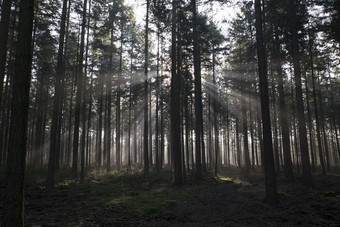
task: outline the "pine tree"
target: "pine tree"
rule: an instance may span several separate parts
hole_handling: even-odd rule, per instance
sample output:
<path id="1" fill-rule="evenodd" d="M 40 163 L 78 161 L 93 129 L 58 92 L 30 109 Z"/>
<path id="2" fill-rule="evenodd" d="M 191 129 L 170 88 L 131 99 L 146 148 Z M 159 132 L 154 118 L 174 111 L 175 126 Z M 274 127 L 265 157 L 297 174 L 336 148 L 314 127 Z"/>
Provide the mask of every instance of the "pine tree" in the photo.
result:
<path id="1" fill-rule="evenodd" d="M 267 203 L 274 204 L 278 203 L 276 180 L 274 162 L 271 130 L 270 121 L 269 100 L 268 89 L 267 68 L 266 64 L 265 48 L 263 44 L 262 12 L 261 8 L 261 4 L 260 0 L 255 0 L 256 38 L 258 58 L 258 62 L 260 85 L 261 109 L 262 116 L 263 138 L 263 155 L 265 175 L 265 181 L 266 191 L 265 200 Z"/>
<path id="2" fill-rule="evenodd" d="M 11 113 L 11 120 L 7 164 L 7 172 L 3 222 L 3 226 L 24 226 L 24 181 L 26 154 L 27 125 L 28 117 L 29 94 L 31 77 L 32 57 L 32 32 L 33 26 L 34 4 L 34 0 L 22 0 L 20 3 L 20 7 L 18 31 L 16 48 L 15 67 L 15 71 L 13 79 L 13 87 Z"/>

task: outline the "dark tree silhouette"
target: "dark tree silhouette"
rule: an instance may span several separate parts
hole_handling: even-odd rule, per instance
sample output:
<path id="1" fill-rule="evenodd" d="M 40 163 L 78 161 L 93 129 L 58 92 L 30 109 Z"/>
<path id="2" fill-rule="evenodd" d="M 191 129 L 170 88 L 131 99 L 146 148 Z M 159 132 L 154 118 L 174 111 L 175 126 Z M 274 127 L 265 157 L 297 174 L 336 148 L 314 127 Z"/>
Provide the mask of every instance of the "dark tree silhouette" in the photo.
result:
<path id="1" fill-rule="evenodd" d="M 32 32 L 33 26 L 34 4 L 34 0 L 22 0 L 20 3 L 20 7 L 18 31 L 16 48 L 15 69 L 13 80 L 13 85 L 10 128 L 8 152 L 5 203 L 3 218 L 3 226 L 24 226 L 24 179 L 26 155 L 27 124 L 28 116 L 29 96 L 31 76 L 32 50 Z"/>
<path id="2" fill-rule="evenodd" d="M 265 201 L 273 204 L 278 203 L 276 180 L 274 162 L 272 140 L 271 128 L 270 121 L 269 100 L 268 87 L 267 68 L 266 63 L 265 48 L 263 42 L 262 13 L 261 4 L 260 0 L 255 0 L 255 10 L 256 40 L 258 59 L 259 76 L 260 86 L 261 108 L 262 117 L 263 137 L 263 155 L 265 175 L 265 180 L 266 190 Z"/>

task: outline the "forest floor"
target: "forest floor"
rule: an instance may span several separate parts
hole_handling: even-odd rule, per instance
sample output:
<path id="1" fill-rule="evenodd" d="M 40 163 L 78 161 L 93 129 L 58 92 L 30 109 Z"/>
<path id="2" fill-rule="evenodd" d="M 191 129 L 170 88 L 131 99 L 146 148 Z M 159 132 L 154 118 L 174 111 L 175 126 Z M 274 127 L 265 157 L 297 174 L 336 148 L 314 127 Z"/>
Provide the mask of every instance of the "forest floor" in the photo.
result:
<path id="1" fill-rule="evenodd" d="M 145 177 L 138 170 L 127 170 L 120 172 L 107 173 L 98 171 L 91 171 L 84 183 L 66 179 L 69 171 L 64 169 L 60 171 L 55 189 L 47 190 L 44 186 L 43 173 L 41 169 L 28 167 L 25 189 L 25 225 L 30 226 L 340 226 L 340 174 L 330 174 L 326 176 L 314 175 L 315 188 L 304 188 L 299 178 L 294 182 L 289 182 L 282 178 L 278 178 L 278 187 L 280 202 L 277 206 L 271 206 L 263 202 L 264 194 L 264 179 L 260 169 L 254 170 L 251 176 L 246 176 L 244 169 L 235 168 L 222 168 L 218 178 L 207 176 L 202 180 L 198 182 L 189 174 L 184 185 L 176 186 L 171 183 L 171 172 L 167 170 L 158 175 L 152 171 L 149 177 Z M 4 181 L 3 174 L 0 174 L 0 195 L 4 194 Z M 0 216 L 2 215 L 3 205 L 3 199 L 1 195 L 0 206 Z"/>

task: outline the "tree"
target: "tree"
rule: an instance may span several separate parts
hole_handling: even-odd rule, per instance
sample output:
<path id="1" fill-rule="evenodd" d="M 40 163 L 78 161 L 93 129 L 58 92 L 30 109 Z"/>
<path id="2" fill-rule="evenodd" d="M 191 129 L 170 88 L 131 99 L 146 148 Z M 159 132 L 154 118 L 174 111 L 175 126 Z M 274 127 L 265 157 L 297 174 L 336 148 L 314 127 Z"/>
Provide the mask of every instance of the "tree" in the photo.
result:
<path id="1" fill-rule="evenodd" d="M 269 10 L 271 22 L 273 23 L 273 54 L 274 68 L 277 74 L 278 91 L 279 99 L 279 120 L 281 128 L 282 141 L 284 164 L 284 174 L 287 179 L 293 180 L 294 176 L 293 173 L 293 169 L 291 157 L 290 143 L 289 134 L 289 124 L 287 124 L 288 120 L 288 113 L 286 109 L 285 95 L 284 90 L 284 79 L 283 81 L 284 74 L 282 69 L 283 61 L 283 56 L 280 37 L 283 33 L 282 24 L 282 19 L 284 15 L 281 10 L 282 5 L 277 1 L 269 1 Z"/>
<path id="2" fill-rule="evenodd" d="M 12 1 L 10 0 L 3 0 L 1 10 L 0 32 L 0 108 L 2 105 L 3 83 L 5 73 L 6 63 L 7 48 L 8 38 L 8 34 L 10 18 L 11 7 Z"/>
<path id="3" fill-rule="evenodd" d="M 278 203 L 276 180 L 274 162 L 272 140 L 271 128 L 270 121 L 269 100 L 268 89 L 267 68 L 266 63 L 265 48 L 263 44 L 262 12 L 260 0 L 255 0 L 255 15 L 256 23 L 255 21 L 256 31 L 256 37 L 258 60 L 259 77 L 260 85 L 261 109 L 262 117 L 263 139 L 263 155 L 265 175 L 265 181 L 266 191 L 265 200 L 267 203 L 274 204 Z"/>
<path id="4" fill-rule="evenodd" d="M 59 118 L 60 110 L 59 111 L 60 105 L 61 93 L 63 76 L 65 67 L 63 60 L 64 50 L 64 44 L 66 19 L 67 7 L 67 0 L 63 1 L 62 15 L 60 27 L 59 43 L 58 54 L 58 58 L 56 70 L 55 93 L 53 107 L 51 127 L 50 146 L 49 162 L 48 167 L 47 182 L 47 186 L 52 189 L 54 186 L 56 154 L 57 154 L 56 150 L 58 146 L 57 145 L 57 135 L 59 134 L 58 129 L 58 124 L 61 124 L 61 122 L 58 122 Z"/>
<path id="5" fill-rule="evenodd" d="M 301 71 L 300 62 L 299 48 L 298 39 L 297 18 L 296 11 L 297 5 L 295 0 L 289 0 L 289 6 L 288 11 L 289 9 L 290 26 L 292 46 L 291 47 L 293 62 L 295 80 L 297 108 L 298 118 L 299 138 L 301 155 L 302 165 L 302 172 L 304 184 L 307 186 L 311 186 L 312 184 L 311 168 L 310 165 L 308 148 L 307 135 L 305 121 L 303 101 L 302 94 Z"/>
<path id="6" fill-rule="evenodd" d="M 309 41 L 309 49 L 310 57 L 311 69 L 312 85 L 313 91 L 314 111 L 316 127 L 317 138 L 318 144 L 318 150 L 320 163 L 323 175 L 326 175 L 326 168 L 325 168 L 323 152 L 321 137 L 320 132 L 321 132 L 320 128 L 320 124 L 319 119 L 320 121 L 318 110 L 316 94 L 315 78 L 314 71 L 314 66 L 312 50 L 312 40 L 310 36 Z"/>
<path id="7" fill-rule="evenodd" d="M 149 41 L 148 37 L 149 27 L 149 12 L 150 0 L 147 0 L 146 15 L 145 36 L 145 50 L 144 57 L 145 55 L 144 72 L 144 77 L 145 75 L 144 82 L 144 137 L 143 141 L 144 145 L 144 173 L 145 175 L 149 175 L 149 167 L 148 146 L 148 51 Z"/>
<path id="8" fill-rule="evenodd" d="M 195 144 L 196 170 L 195 168 L 196 179 L 200 179 L 202 175 L 201 157 L 202 153 L 201 151 L 203 136 L 201 135 L 202 129 L 202 124 L 203 120 L 202 107 L 201 74 L 200 63 L 200 52 L 198 40 L 197 23 L 197 11 L 196 0 L 192 0 L 193 19 L 193 48 L 194 66 L 194 70 L 195 92 Z"/>
<path id="9" fill-rule="evenodd" d="M 28 1 L 22 0 L 20 3 L 20 7 L 18 31 L 16 50 L 15 66 L 15 71 L 13 81 L 13 91 L 11 111 L 11 120 L 8 151 L 7 167 L 6 190 L 3 225 L 6 226 L 24 226 L 24 178 L 25 170 L 26 148 L 26 143 L 27 131 L 26 131 L 28 116 L 29 92 L 31 76 L 32 54 L 32 32 L 33 26 L 34 4 L 33 0 Z"/>
<path id="10" fill-rule="evenodd" d="M 79 138 L 80 112 L 82 96 L 83 96 L 84 82 L 83 84 L 84 79 L 83 70 L 83 59 L 84 53 L 85 39 L 86 17 L 87 0 L 84 0 L 83 7 L 82 20 L 80 44 L 80 50 L 78 62 L 78 68 L 77 89 L 76 100 L 74 128 L 73 149 L 72 173 L 72 178 L 77 178 L 78 174 L 78 156 Z M 84 128 L 82 133 L 86 133 Z M 84 152 L 84 150 L 81 151 Z"/>
<path id="11" fill-rule="evenodd" d="M 171 128 L 171 151 L 173 156 L 174 162 L 174 170 L 175 184 L 182 184 L 182 168 L 181 145 L 181 138 L 180 115 L 180 79 L 179 74 L 177 70 L 176 49 L 176 45 L 177 27 L 176 29 L 177 21 L 177 4 L 176 0 L 172 0 L 172 35 L 171 58 L 171 75 L 172 73 L 171 82 L 171 95 L 170 106 Z"/>

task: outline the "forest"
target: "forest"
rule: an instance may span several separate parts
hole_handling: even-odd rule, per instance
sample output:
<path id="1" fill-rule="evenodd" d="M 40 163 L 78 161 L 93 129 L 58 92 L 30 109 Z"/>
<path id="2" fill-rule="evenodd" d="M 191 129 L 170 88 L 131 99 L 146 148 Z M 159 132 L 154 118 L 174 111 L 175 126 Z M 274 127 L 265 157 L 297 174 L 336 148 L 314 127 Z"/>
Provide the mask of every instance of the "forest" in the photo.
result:
<path id="1" fill-rule="evenodd" d="M 1 226 L 340 226 L 340 0 L 70 0 L 0 0 L 0 208 Z"/>

